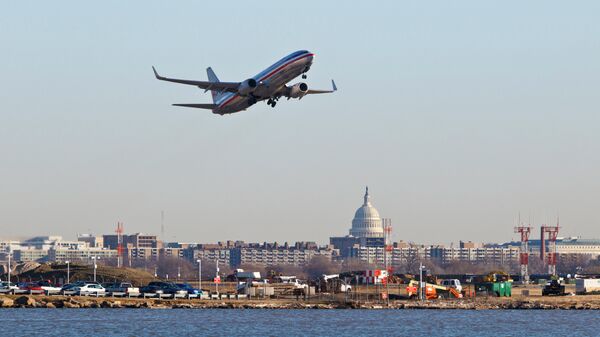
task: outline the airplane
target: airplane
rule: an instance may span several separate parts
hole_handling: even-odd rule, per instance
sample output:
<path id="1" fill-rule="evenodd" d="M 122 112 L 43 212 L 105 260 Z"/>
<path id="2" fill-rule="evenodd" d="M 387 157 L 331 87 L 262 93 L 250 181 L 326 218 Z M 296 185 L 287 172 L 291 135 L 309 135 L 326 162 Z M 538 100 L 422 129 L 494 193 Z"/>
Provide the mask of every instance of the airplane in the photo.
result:
<path id="1" fill-rule="evenodd" d="M 220 82 L 211 67 L 207 67 L 208 81 L 200 81 L 170 78 L 160 76 L 154 67 L 152 67 L 156 78 L 160 80 L 196 86 L 205 91 L 211 91 L 213 104 L 173 104 L 174 106 L 209 109 L 215 114 L 223 115 L 230 114 L 245 110 L 260 101 L 267 100 L 267 104 L 274 108 L 278 100 L 282 97 L 302 99 L 305 95 L 314 94 L 332 93 L 338 90 L 332 79 L 332 90 L 318 90 L 310 89 L 306 83 L 301 82 L 288 86 L 288 82 L 301 75 L 304 80 L 313 62 L 314 54 L 306 50 L 299 50 L 288 55 L 253 77 L 240 82 Z"/>

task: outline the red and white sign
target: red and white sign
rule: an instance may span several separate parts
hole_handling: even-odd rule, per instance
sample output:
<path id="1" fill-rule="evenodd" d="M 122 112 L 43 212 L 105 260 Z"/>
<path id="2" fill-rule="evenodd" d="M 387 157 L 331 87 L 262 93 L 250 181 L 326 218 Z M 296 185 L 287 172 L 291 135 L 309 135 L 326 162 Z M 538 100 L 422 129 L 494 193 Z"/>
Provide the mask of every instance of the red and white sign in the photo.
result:
<path id="1" fill-rule="evenodd" d="M 220 276 L 218 276 L 214 278 L 213 281 L 213 282 L 218 284 L 221 283 L 221 279 Z"/>
<path id="2" fill-rule="evenodd" d="M 384 280 L 387 280 L 388 275 L 388 271 L 386 270 L 379 269 L 375 270 L 366 270 L 365 272 L 365 276 L 363 276 L 363 283 L 375 284 L 379 284 L 384 282 Z"/>

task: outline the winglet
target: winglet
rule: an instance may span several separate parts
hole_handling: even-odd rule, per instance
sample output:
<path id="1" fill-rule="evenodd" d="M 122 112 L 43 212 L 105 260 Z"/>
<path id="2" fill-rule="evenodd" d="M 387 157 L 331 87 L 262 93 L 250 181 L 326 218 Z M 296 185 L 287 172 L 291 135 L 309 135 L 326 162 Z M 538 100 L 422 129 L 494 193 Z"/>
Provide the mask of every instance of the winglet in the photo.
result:
<path id="1" fill-rule="evenodd" d="M 337 91 L 337 87 L 333 79 L 332 78 L 332 83 L 333 91 Z"/>
<path id="2" fill-rule="evenodd" d="M 153 71 L 155 76 L 157 79 L 161 79 L 161 77 L 157 72 L 154 66 L 152 66 Z"/>

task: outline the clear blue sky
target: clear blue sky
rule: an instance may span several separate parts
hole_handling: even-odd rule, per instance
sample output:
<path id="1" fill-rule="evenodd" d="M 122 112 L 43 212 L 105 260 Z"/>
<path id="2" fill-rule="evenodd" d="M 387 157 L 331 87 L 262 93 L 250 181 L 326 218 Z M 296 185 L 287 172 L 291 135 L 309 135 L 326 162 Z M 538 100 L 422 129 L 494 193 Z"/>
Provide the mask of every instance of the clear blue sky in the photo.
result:
<path id="1" fill-rule="evenodd" d="M 347 234 L 355 209 L 361 204 L 364 186 L 369 184 L 373 202 L 383 216 L 393 219 L 395 240 L 430 242 L 510 240 L 519 210 L 525 220 L 531 215 L 536 226 L 560 214 L 564 234 L 600 238 L 600 214 L 597 210 L 600 190 L 600 125 L 598 93 L 600 86 L 600 3 L 596 1 L 423 1 L 339 2 L 307 1 L 289 3 L 278 1 L 182 1 L 22 2 L 5 3 L 0 14 L 0 155 L 0 225 L 3 235 L 60 234 L 71 238 L 82 232 L 106 233 L 114 231 L 116 220 L 124 221 L 126 231 L 160 232 L 160 210 L 165 210 L 167 239 L 207 242 L 228 239 L 326 242 L 329 236 Z M 209 103 L 210 95 L 192 87 L 155 81 L 150 68 L 153 64 L 165 75 L 205 80 L 205 67 L 212 66 L 222 80 L 236 81 L 248 78 L 290 52 L 303 48 L 317 53 L 307 83 L 314 88 L 328 88 L 333 77 L 340 89 L 336 94 L 307 97 L 301 101 L 281 101 L 275 110 L 262 103 L 243 113 L 221 117 L 206 111 L 171 107 L 170 103 Z"/>

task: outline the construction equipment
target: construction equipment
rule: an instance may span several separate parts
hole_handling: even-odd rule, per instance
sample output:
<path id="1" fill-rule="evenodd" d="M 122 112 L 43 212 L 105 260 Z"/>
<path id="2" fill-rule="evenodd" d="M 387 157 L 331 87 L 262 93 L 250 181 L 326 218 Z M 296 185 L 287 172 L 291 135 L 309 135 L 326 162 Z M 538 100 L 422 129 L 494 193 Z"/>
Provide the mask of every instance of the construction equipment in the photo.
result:
<path id="1" fill-rule="evenodd" d="M 561 284 L 558 280 L 552 280 L 546 284 L 542 290 L 542 296 L 548 296 L 553 295 L 558 296 L 562 296 L 566 295 L 565 290 L 565 286 Z"/>
<path id="2" fill-rule="evenodd" d="M 425 299 L 429 300 L 454 297 L 455 298 L 462 298 L 463 296 L 460 291 L 452 287 L 444 286 L 436 284 L 430 283 L 424 283 L 425 291 Z M 415 298 L 418 294 L 418 286 L 419 282 L 416 280 L 411 280 L 406 288 L 407 292 L 409 298 Z"/>
<path id="3" fill-rule="evenodd" d="M 321 292 L 330 292 L 337 293 L 339 292 L 344 293 L 352 291 L 352 287 L 340 278 L 339 274 L 334 274 L 328 275 L 324 274 L 320 277 L 319 282 Z"/>
<path id="4" fill-rule="evenodd" d="M 490 272 L 482 278 L 482 282 L 493 282 L 491 283 L 498 282 L 512 282 L 512 280 L 509 274 L 504 271 L 500 270 L 496 270 L 498 271 L 492 271 Z"/>

